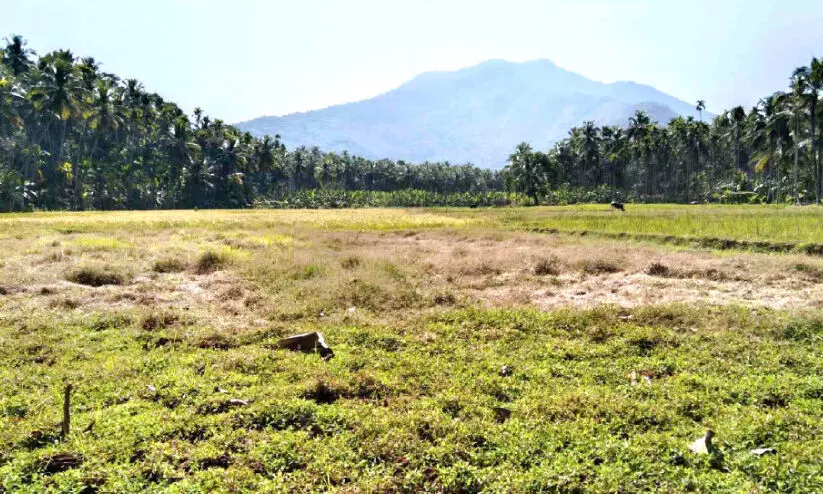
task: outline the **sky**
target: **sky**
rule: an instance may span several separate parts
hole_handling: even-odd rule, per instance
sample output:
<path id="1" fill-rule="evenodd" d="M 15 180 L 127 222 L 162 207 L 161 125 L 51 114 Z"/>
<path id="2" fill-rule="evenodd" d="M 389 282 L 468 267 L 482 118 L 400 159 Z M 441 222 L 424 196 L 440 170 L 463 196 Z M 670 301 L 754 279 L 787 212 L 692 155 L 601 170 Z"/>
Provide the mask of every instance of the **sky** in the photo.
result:
<path id="1" fill-rule="evenodd" d="M 186 112 L 201 106 L 208 115 L 232 123 L 266 115 L 281 115 L 364 99 L 383 93 L 425 71 L 458 69 L 490 59 L 517 61 L 548 59 L 566 69 L 603 82 L 630 80 L 646 84 L 690 102 L 703 98 L 714 113 L 736 105 L 753 106 L 759 98 L 785 88 L 792 70 L 823 54 L 823 0 L 505 0 L 138 0 L 1 0 L 0 5 L 0 36 L 22 34 L 39 54 L 66 47 L 79 56 L 93 56 L 107 72 L 142 81 L 147 89 L 179 104 Z"/>

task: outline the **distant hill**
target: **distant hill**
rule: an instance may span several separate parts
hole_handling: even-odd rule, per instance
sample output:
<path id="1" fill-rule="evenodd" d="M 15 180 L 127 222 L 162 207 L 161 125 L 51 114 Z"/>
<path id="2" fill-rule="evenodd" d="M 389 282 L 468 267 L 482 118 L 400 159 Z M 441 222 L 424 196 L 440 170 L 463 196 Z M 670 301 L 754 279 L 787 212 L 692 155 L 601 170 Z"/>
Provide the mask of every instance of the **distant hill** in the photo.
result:
<path id="1" fill-rule="evenodd" d="M 430 161 L 470 162 L 480 166 L 497 169 L 503 167 L 516 144 L 525 140 L 542 149 L 567 135 L 569 129 L 591 119 L 600 125 L 624 124 L 637 109 L 645 110 L 655 120 L 664 123 L 678 115 L 697 115 L 693 105 L 648 86 L 631 82 L 601 83 L 565 70 L 546 60 L 519 63 L 491 60 L 475 66 L 451 72 L 430 72 L 419 75 L 396 89 L 367 100 L 278 117 L 262 117 L 235 125 L 257 136 L 280 134 L 289 148 L 305 145 L 341 152 L 345 150 L 370 159 L 389 158 L 415 162 Z"/>

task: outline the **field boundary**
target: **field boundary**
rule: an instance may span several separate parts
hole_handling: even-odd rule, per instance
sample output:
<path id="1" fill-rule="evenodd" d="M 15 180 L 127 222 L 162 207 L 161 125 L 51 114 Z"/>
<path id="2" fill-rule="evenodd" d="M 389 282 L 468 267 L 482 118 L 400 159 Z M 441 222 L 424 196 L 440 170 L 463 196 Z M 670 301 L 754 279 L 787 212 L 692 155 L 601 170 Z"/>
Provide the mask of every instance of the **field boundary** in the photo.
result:
<path id="1" fill-rule="evenodd" d="M 547 234 L 558 234 L 583 237 L 590 236 L 619 240 L 631 240 L 651 242 L 661 244 L 721 250 L 740 250 L 771 253 L 792 253 L 823 257 L 823 244 L 817 243 L 754 241 L 712 237 L 689 237 L 655 234 L 620 232 L 610 232 L 594 230 L 565 230 L 554 228 L 530 228 L 531 232 Z"/>

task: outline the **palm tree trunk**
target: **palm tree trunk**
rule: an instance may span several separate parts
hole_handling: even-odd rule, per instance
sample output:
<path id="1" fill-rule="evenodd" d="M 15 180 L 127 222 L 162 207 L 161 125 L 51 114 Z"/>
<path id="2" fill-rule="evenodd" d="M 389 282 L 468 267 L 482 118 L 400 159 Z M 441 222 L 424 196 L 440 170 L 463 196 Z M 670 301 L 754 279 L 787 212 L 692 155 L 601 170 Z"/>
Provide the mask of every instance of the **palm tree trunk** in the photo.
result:
<path id="1" fill-rule="evenodd" d="M 817 155 L 816 128 L 816 114 L 817 94 L 812 93 L 810 118 L 811 130 L 811 146 L 812 162 L 815 170 L 816 194 L 816 203 L 820 204 L 823 193 L 823 176 L 821 176 L 821 170 Z"/>
<path id="2" fill-rule="evenodd" d="M 735 159 L 736 169 L 738 172 L 741 171 L 740 162 L 740 141 L 739 122 L 735 128 Z"/>
<path id="3" fill-rule="evenodd" d="M 780 197 L 780 184 L 782 181 L 780 178 L 780 162 L 783 161 L 783 154 L 782 149 L 780 155 L 781 159 L 777 160 L 777 189 L 775 192 L 776 197 L 775 199 L 778 204 L 782 203 L 781 202 Z"/>
<path id="4" fill-rule="evenodd" d="M 799 136 L 799 115 L 795 112 L 795 127 L 794 160 L 793 178 L 794 184 L 794 191 L 795 203 L 799 205 L 798 176 L 799 148 L 799 144 L 798 140 Z"/>

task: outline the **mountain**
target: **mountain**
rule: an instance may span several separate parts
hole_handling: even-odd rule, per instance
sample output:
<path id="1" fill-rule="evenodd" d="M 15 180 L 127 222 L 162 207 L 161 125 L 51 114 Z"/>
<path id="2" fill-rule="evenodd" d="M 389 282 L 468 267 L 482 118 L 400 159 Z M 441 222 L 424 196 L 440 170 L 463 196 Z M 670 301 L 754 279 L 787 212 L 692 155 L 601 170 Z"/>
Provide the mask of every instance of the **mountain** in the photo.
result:
<path id="1" fill-rule="evenodd" d="M 697 115 L 693 105 L 648 86 L 631 82 L 601 83 L 563 69 L 548 60 L 514 63 L 501 60 L 491 60 L 472 67 L 449 72 L 430 72 L 421 74 L 396 89 L 367 100 L 278 117 L 262 117 L 235 125 L 257 136 L 280 134 L 289 148 L 305 145 L 338 152 L 345 151 L 371 159 L 388 158 L 414 162 L 431 161 L 470 162 L 480 166 L 498 169 L 505 165 L 508 156 L 519 142 L 525 141 L 542 150 L 566 136 L 570 128 L 588 120 L 604 125 L 624 124 L 636 110 L 644 110 L 655 120 L 664 123 L 678 115 Z"/>

